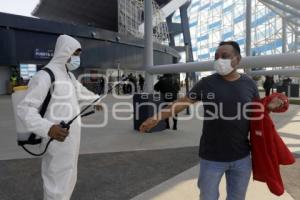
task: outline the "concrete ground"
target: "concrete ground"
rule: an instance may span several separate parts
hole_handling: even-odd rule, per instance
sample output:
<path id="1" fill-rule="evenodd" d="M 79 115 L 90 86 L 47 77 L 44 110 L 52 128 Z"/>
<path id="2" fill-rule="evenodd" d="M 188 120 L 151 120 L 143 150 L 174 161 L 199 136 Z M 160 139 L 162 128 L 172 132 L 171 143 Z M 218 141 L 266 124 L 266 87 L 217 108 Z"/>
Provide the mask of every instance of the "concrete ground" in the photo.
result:
<path id="1" fill-rule="evenodd" d="M 79 162 L 78 181 L 72 199 L 82 199 L 86 200 L 93 199 L 155 199 L 171 200 L 182 199 L 198 199 L 199 192 L 196 186 L 196 181 L 199 170 L 197 152 L 203 122 L 195 118 L 187 121 L 179 121 L 178 131 L 170 130 L 147 134 L 141 134 L 133 130 L 132 120 L 121 121 L 113 119 L 111 109 L 115 102 L 121 102 L 109 95 L 103 102 L 107 104 L 109 113 L 107 126 L 100 128 L 83 128 Z M 40 159 L 33 159 L 16 145 L 15 127 L 10 98 L 9 96 L 0 96 L 0 200 L 10 200 L 19 199 L 23 195 L 23 199 L 41 199 L 41 193 L 42 189 L 40 177 Z M 286 191 L 282 197 L 274 197 L 268 190 L 265 184 L 251 181 L 246 199 L 274 200 L 279 199 L 300 199 L 300 169 L 299 157 L 297 163 L 291 166 L 283 166 L 281 169 Z M 296 156 L 300 155 L 300 107 L 292 104 L 288 112 L 279 114 L 272 114 L 276 126 L 280 134 L 290 149 Z M 104 117 L 103 113 L 98 113 L 83 120 L 87 124 L 95 123 L 100 124 Z M 225 198 L 225 183 L 223 180 L 220 187 L 221 199 Z M 131 113 L 124 113 L 119 116 L 129 116 Z M 131 102 L 132 98 L 122 101 Z M 30 192 L 34 193 L 34 197 L 30 196 Z M 27 180 L 26 182 L 19 180 Z"/>
<path id="2" fill-rule="evenodd" d="M 183 199 L 199 199 L 199 194 L 197 187 L 197 180 L 199 169 L 199 165 L 198 165 L 180 174 L 141 194 L 131 200 L 143 200 L 147 199 L 156 200 L 160 200 Z M 260 199 L 263 200 L 293 200 L 293 197 L 287 193 L 287 192 L 280 197 L 278 197 L 268 192 L 267 186 L 263 183 L 258 182 L 254 182 L 251 180 L 249 185 L 248 190 L 246 197 L 246 200 Z M 220 198 L 218 199 L 225 200 L 226 198 L 226 182 L 224 176 L 221 181 L 220 188 Z"/>
<path id="3" fill-rule="evenodd" d="M 194 166 L 198 163 L 197 152 L 197 147 L 187 147 L 182 148 L 159 150 L 137 151 L 108 153 L 86 154 L 80 154 L 78 168 L 78 181 L 71 200 L 99 200 L 104 199 L 111 200 L 130 199 L 139 194 L 185 171 Z M 42 199 L 42 182 L 40 172 L 41 159 L 21 159 L 0 161 L 0 199 L 3 200 L 37 200 Z"/>

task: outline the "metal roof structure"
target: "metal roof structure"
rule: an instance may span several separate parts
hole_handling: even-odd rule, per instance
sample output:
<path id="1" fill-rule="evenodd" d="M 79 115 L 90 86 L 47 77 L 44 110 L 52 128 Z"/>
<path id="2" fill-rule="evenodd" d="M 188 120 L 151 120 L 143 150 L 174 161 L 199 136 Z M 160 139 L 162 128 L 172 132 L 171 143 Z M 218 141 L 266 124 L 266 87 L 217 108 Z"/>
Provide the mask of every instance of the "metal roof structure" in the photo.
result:
<path id="1" fill-rule="evenodd" d="M 66 34 L 75 37 L 82 45 L 83 52 L 82 55 L 82 67 L 111 68 L 116 68 L 118 63 L 122 63 L 121 68 L 132 69 L 141 69 L 143 62 L 143 55 L 144 41 L 141 39 L 115 32 L 99 28 L 76 25 L 53 21 L 34 18 L 15 15 L 0 12 L 0 65 L 16 66 L 19 62 L 28 63 L 45 64 L 50 60 L 44 59 L 34 59 L 36 48 L 45 52 L 49 50 L 53 51 L 57 37 L 61 34 Z M 155 43 L 154 45 L 154 63 L 161 64 L 172 63 L 180 57 L 177 51 L 167 46 Z"/>
<path id="2" fill-rule="evenodd" d="M 32 13 L 32 15 L 40 18 L 50 20 L 81 25 L 86 25 L 100 28 L 117 32 L 118 30 L 118 0 L 62 0 L 40 0 L 39 4 L 35 8 Z M 158 5 L 163 6 L 170 2 L 170 0 L 156 0 Z"/>

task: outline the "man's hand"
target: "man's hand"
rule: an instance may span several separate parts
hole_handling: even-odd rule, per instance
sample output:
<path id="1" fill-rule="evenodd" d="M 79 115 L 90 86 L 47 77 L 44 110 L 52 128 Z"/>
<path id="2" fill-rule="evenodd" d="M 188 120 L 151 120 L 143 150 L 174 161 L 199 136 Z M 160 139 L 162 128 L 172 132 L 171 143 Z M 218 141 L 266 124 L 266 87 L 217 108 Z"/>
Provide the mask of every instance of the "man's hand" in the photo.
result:
<path id="1" fill-rule="evenodd" d="M 268 104 L 268 109 L 271 111 L 273 111 L 283 106 L 284 105 L 284 101 L 276 97 Z"/>
<path id="2" fill-rule="evenodd" d="M 65 128 L 63 128 L 59 125 L 53 125 L 50 129 L 48 133 L 48 135 L 49 137 L 61 142 L 63 142 L 69 134 L 69 131 Z"/>
<path id="3" fill-rule="evenodd" d="M 150 130 L 158 124 L 160 120 L 156 119 L 158 118 L 151 117 L 149 118 L 142 123 L 139 128 L 139 131 L 143 133 L 150 131 Z"/>
<path id="4" fill-rule="evenodd" d="M 102 111 L 103 109 L 103 105 L 102 107 L 101 103 L 98 103 L 94 105 L 94 108 L 98 111 Z"/>

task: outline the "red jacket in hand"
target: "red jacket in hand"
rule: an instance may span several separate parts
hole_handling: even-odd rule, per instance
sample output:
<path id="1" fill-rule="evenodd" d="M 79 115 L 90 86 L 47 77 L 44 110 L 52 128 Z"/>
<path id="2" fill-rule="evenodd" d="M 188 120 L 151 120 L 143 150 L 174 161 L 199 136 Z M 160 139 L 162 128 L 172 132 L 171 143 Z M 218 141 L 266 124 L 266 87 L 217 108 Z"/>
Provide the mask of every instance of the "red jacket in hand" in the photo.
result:
<path id="1" fill-rule="evenodd" d="M 287 97 L 282 94 L 278 93 L 274 93 L 270 96 L 256 101 L 254 101 L 262 104 L 264 108 L 263 110 L 259 111 L 258 110 L 253 113 L 253 117 L 259 118 L 261 116 L 262 119 L 256 120 L 251 120 L 250 127 L 250 138 L 252 159 L 253 175 L 254 180 L 265 182 L 272 193 L 279 196 L 284 193 L 284 188 L 280 173 L 280 165 L 286 165 L 293 164 L 295 160 L 292 154 L 286 146 L 277 132 L 270 116 L 267 106 L 272 99 L 276 97 L 284 101 L 284 105 L 279 109 L 272 111 L 275 112 L 285 112 L 288 108 L 288 101 Z M 256 104 L 255 108 L 257 109 L 260 107 Z"/>

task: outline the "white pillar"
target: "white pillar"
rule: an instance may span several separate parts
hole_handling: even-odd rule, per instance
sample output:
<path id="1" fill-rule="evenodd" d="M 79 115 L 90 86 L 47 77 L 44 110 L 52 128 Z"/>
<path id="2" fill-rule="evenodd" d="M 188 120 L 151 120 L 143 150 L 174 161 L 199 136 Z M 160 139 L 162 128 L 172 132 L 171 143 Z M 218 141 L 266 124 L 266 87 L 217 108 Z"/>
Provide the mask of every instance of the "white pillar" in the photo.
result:
<path id="1" fill-rule="evenodd" d="M 252 68 L 274 67 L 287 66 L 297 66 L 299 65 L 299 61 L 300 53 L 287 53 L 285 54 L 271 55 L 257 56 L 253 56 L 243 57 L 239 66 L 239 68 L 249 69 Z M 154 67 L 150 67 L 146 69 L 153 74 L 174 73 L 190 72 L 213 71 L 213 59 L 208 61 L 195 62 L 187 63 L 169 64 L 163 65 L 157 65 Z"/>
<path id="2" fill-rule="evenodd" d="M 246 43 L 245 47 L 246 52 L 246 56 L 251 56 L 251 38 L 252 40 L 251 35 L 251 24 L 252 20 L 251 19 L 251 15 L 252 9 L 251 0 L 247 0 L 246 3 Z"/>
<path id="3" fill-rule="evenodd" d="M 145 79 L 145 92 L 150 93 L 153 91 L 154 79 L 153 75 L 147 72 L 147 68 L 153 66 L 153 36 L 152 17 L 153 9 L 152 4 L 152 0 L 144 0 L 144 14 L 145 18 L 144 37 L 144 67 L 146 72 Z"/>
<path id="4" fill-rule="evenodd" d="M 282 53 L 286 53 L 287 51 L 287 21 L 283 16 L 282 21 Z"/>

